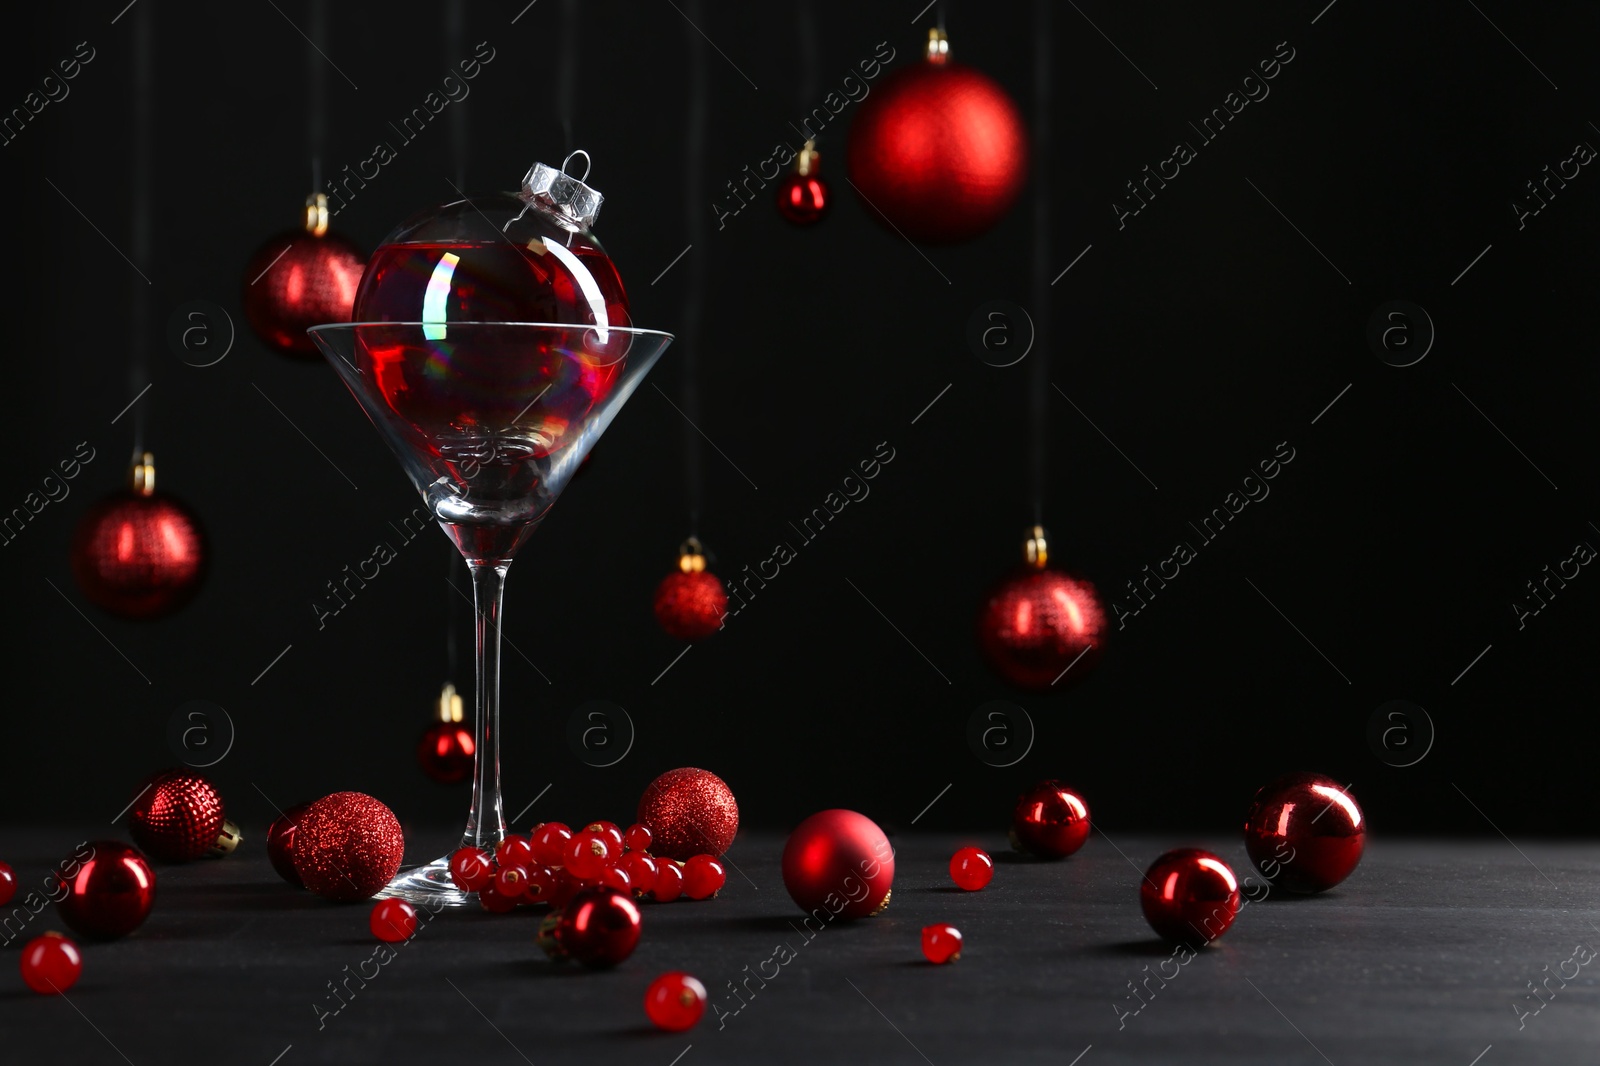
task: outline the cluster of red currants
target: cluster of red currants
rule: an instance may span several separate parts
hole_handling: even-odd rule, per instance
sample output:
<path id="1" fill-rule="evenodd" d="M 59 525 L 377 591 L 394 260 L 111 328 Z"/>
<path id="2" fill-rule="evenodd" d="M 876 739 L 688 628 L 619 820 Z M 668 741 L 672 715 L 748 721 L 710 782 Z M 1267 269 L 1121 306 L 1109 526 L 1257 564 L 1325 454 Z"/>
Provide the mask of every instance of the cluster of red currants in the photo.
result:
<path id="1" fill-rule="evenodd" d="M 74 985 L 81 974 L 82 966 L 81 954 L 73 941 L 58 932 L 50 931 L 28 942 L 23 948 L 19 961 L 20 972 L 25 983 L 32 991 L 42 994 L 61 994 Z M 16 893 L 17 881 L 13 869 L 6 863 L 0 860 L 0 908 L 8 905 Z"/>

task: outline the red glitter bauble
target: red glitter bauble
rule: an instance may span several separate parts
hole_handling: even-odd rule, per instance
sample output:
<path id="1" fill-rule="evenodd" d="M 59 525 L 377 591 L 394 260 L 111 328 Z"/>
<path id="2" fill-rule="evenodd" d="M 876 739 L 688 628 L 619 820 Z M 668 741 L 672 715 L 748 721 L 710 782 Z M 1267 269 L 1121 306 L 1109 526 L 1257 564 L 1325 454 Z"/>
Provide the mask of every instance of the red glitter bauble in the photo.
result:
<path id="1" fill-rule="evenodd" d="M 356 792 L 338 792 L 316 801 L 300 816 L 294 843 L 294 864 L 307 888 L 332 901 L 352 901 L 370 897 L 394 878 L 400 867 L 404 850 L 404 840 L 400 825 L 388 807 L 371 796 Z"/>
<path id="2" fill-rule="evenodd" d="M 207 545 L 198 520 L 186 505 L 165 494 L 128 491 L 108 497 L 94 504 L 79 521 L 71 546 L 71 567 L 77 583 L 88 600 L 108 612 L 129 619 L 151 619 L 171 614 L 186 604 L 198 590 L 206 569 Z"/>
<path id="3" fill-rule="evenodd" d="M 1107 627 L 1105 612 L 1092 583 L 1058 570 L 1028 569 L 1001 582 L 990 594 L 981 611 L 978 622 L 979 647 L 991 667 L 1008 682 L 1020 688 L 1035 690 L 1069 687 L 1084 678 L 1099 661 Z"/>
<path id="4" fill-rule="evenodd" d="M 627 893 L 606 886 L 580 889 L 557 911 L 547 916 L 541 924 L 538 941 L 552 959 L 575 961 L 587 967 L 609 967 L 620 963 L 632 953 L 639 939 L 641 916 L 638 907 Z"/>
<path id="5" fill-rule="evenodd" d="M 830 191 L 826 183 L 817 175 L 791 172 L 778 182 L 776 192 L 776 204 L 781 215 L 790 223 L 799 226 L 809 226 L 821 220 L 831 205 Z"/>
<path id="6" fill-rule="evenodd" d="M 56 932 L 49 932 L 29 942 L 23 949 L 19 962 L 21 974 L 28 987 L 36 993 L 49 995 L 63 994 L 75 984 L 81 975 L 82 961 L 78 948 L 71 940 Z"/>
<path id="7" fill-rule="evenodd" d="M 693 642 L 704 639 L 721 628 L 728 601 L 722 582 L 709 571 L 677 572 L 667 575 L 656 589 L 653 606 L 655 615 L 663 630 L 676 639 Z"/>
<path id="8" fill-rule="evenodd" d="M 951 61 L 942 50 L 886 77 L 861 104 L 848 139 L 848 173 L 869 214 L 882 219 L 908 239 L 929 243 L 949 243 L 969 239 L 990 229 L 1010 208 L 1027 180 L 1029 154 L 1027 133 L 1018 110 L 1002 87 L 983 73 Z"/>
<path id="9" fill-rule="evenodd" d="M 786 888 L 798 906 L 827 922 L 833 917 L 858 918 L 876 914 L 888 906 L 895 868 L 893 851 L 881 829 L 865 816 L 849 810 L 833 809 L 819 812 L 804 820 L 789 837 L 782 856 L 782 873 Z"/>
<path id="10" fill-rule="evenodd" d="M 1339 884 L 1355 869 L 1364 852 L 1366 823 L 1362 810 L 1347 790 L 1334 779 L 1313 773 L 1297 772 L 1280 777 L 1258 791 L 1247 813 L 1244 830 L 1246 848 L 1252 862 L 1272 886 L 1296 893 L 1317 893 Z"/>
<path id="11" fill-rule="evenodd" d="M 348 322 L 367 259 L 349 241 L 330 233 L 319 237 L 302 229 L 279 234 L 262 245 L 245 268 L 242 295 L 244 311 L 251 326 L 261 340 L 282 354 L 311 359 L 319 357 L 316 348 L 305 329 L 318 324 Z"/>
<path id="12" fill-rule="evenodd" d="M 416 757 L 424 773 L 432 780 L 441 784 L 455 784 L 467 780 L 471 775 L 474 766 L 475 742 L 472 730 L 459 722 L 436 722 L 425 731 L 416 748 Z"/>
<path id="13" fill-rule="evenodd" d="M 282 811 L 279 818 L 272 822 L 267 832 L 267 848 L 270 861 L 276 872 L 288 883 L 298 888 L 306 887 L 294 865 L 294 848 L 299 817 L 310 807 L 308 803 L 301 803 Z"/>
<path id="14" fill-rule="evenodd" d="M 201 776 L 189 770 L 173 769 L 157 773 L 143 782 L 128 814 L 130 832 L 137 844 L 152 856 L 171 862 L 181 862 L 229 853 L 239 841 L 239 830 L 225 819 L 224 803 L 213 786 Z"/>
<path id="15" fill-rule="evenodd" d="M 156 892 L 156 877 L 144 858 L 136 849 L 118 841 L 97 841 L 88 845 L 90 853 L 86 859 L 74 854 L 57 866 L 63 893 L 56 905 L 62 918 L 72 929 L 83 935 L 104 938 L 120 937 L 135 929 L 145 921 L 154 903 Z"/>
<path id="16" fill-rule="evenodd" d="M 1071 855 L 1082 847 L 1090 832 L 1090 816 L 1086 802 L 1074 791 L 1058 781 L 1050 780 L 1038 783 L 1020 795 L 1013 810 L 1010 837 L 1013 847 L 1042 858 L 1054 859 Z"/>
<path id="17" fill-rule="evenodd" d="M 1200 849 L 1186 848 L 1167 852 L 1158 858 L 1146 872 L 1140 887 L 1141 906 L 1146 920 L 1157 934 L 1170 942 L 1199 947 L 1217 938 L 1231 926 L 1241 905 L 1238 883 L 1230 867 L 1215 854 Z"/>
<path id="18" fill-rule="evenodd" d="M 639 803 L 636 820 L 652 833 L 652 854 L 682 861 L 703 853 L 718 857 L 727 851 L 736 836 L 739 822 L 738 806 L 732 791 L 720 778 L 706 770 L 689 767 L 669 771 L 656 778 L 646 789 Z"/>

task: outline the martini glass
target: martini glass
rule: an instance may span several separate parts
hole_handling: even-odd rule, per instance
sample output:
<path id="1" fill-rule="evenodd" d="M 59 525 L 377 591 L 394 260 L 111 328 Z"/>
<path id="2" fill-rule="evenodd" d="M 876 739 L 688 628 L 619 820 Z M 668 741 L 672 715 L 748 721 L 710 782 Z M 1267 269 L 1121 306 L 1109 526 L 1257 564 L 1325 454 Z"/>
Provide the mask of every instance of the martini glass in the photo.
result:
<path id="1" fill-rule="evenodd" d="M 492 851 L 505 835 L 499 768 L 501 615 L 504 579 L 513 556 L 537 526 L 604 431 L 673 338 L 663 332 L 602 326 L 455 321 L 358 323 L 316 326 L 308 332 L 392 449 L 439 524 L 463 554 L 472 576 L 476 616 L 476 747 L 472 802 L 461 844 Z M 437 906 L 466 904 L 468 897 L 451 882 L 447 856 L 403 872 L 377 895 Z"/>

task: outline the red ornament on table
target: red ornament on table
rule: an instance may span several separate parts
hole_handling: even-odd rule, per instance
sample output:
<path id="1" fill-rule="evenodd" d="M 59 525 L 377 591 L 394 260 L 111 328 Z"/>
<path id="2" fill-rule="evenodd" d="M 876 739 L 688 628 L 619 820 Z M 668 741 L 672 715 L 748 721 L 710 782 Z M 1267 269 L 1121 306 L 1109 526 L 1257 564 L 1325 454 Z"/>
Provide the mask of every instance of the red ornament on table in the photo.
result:
<path id="1" fill-rule="evenodd" d="M 64 993 L 76 983 L 82 972 L 81 954 L 74 942 L 57 932 L 49 932 L 25 944 L 19 962 L 22 978 L 29 988 L 36 993 L 50 995 Z"/>
<path id="2" fill-rule="evenodd" d="M 1044 529 L 1035 525 L 1025 545 L 1026 569 L 1003 581 L 991 591 L 978 617 L 979 648 L 992 669 L 1013 686 L 1033 690 L 1066 689 L 1084 679 L 1098 662 L 1107 631 L 1105 611 L 1092 583 L 1059 570 L 1046 569 L 1048 555 Z"/>
<path id="3" fill-rule="evenodd" d="M 709 855 L 702 854 L 693 857 L 686 861 L 683 868 L 684 882 L 684 894 L 692 900 L 704 900 L 714 897 L 726 883 L 726 873 L 722 864 Z"/>
<path id="4" fill-rule="evenodd" d="M 727 605 L 727 595 L 721 581 L 706 569 L 706 560 L 699 541 L 692 537 L 681 546 L 677 572 L 669 575 L 658 585 L 653 604 L 654 613 L 663 630 L 676 639 L 692 642 L 703 640 L 721 628 Z"/>
<path id="5" fill-rule="evenodd" d="M 1074 791 L 1057 780 L 1046 780 L 1035 785 L 1020 795 L 1013 810 L 1010 838 L 1014 848 L 1042 858 L 1055 859 L 1071 855 L 1081 848 L 1089 834 L 1091 825 L 1087 803 Z"/>
<path id="6" fill-rule="evenodd" d="M 828 914 L 850 919 L 878 914 L 889 905 L 895 866 L 893 851 L 881 829 L 873 821 L 854 811 L 830 808 L 808 817 L 790 834 L 782 856 L 782 872 L 785 886 L 796 903 L 806 912 L 824 911 Z"/>
<path id="7" fill-rule="evenodd" d="M 135 842 L 153 857 L 172 862 L 183 862 L 205 857 L 218 857 L 233 852 L 242 838 L 238 827 L 226 819 L 223 801 L 213 786 L 201 776 L 189 770 L 173 769 L 157 773 L 146 780 L 129 810 L 129 828 Z"/>
<path id="8" fill-rule="evenodd" d="M 110 496 L 91 506 L 77 525 L 71 547 L 71 564 L 75 579 L 87 599 L 100 608 L 126 619 L 149 620 L 172 614 L 190 601 L 203 581 L 208 555 L 205 538 L 197 518 L 187 506 L 171 496 L 155 492 L 155 470 L 152 453 L 144 452 L 132 467 L 129 491 Z"/>
<path id="9" fill-rule="evenodd" d="M 799 226 L 809 226 L 821 220 L 831 205 L 830 193 L 827 184 L 819 175 L 820 153 L 816 151 L 814 141 L 808 139 L 796 159 L 792 171 L 777 183 L 776 202 L 780 214 L 790 223 Z"/>
<path id="10" fill-rule="evenodd" d="M 298 888 L 306 887 L 294 865 L 294 842 L 299 818 L 310 805 L 302 802 L 282 811 L 279 818 L 272 822 L 267 832 L 267 848 L 270 861 L 277 873 L 288 883 Z"/>
<path id="11" fill-rule="evenodd" d="M 0 862 L 0 907 L 7 905 L 15 895 L 16 885 L 16 877 L 11 866 L 4 862 Z"/>
<path id="12" fill-rule="evenodd" d="M 986 852 L 975 847 L 965 847 L 958 850 L 953 856 L 950 862 L 950 875 L 957 886 L 967 891 L 978 891 L 989 884 L 993 876 L 993 860 Z"/>
<path id="13" fill-rule="evenodd" d="M 476 747 L 472 730 L 464 726 L 462 701 L 453 684 L 445 683 L 437 702 L 435 721 L 425 730 L 416 747 L 416 758 L 425 775 L 439 784 L 455 784 L 467 780 L 472 774 Z"/>
<path id="14" fill-rule="evenodd" d="M 148 863 L 136 849 L 117 841 L 97 841 L 89 844 L 90 856 L 81 860 L 75 855 L 58 866 L 62 894 L 57 903 L 58 912 L 67 925 L 82 935 L 108 939 L 124 936 L 142 924 L 150 914 L 156 895 L 156 878 Z"/>
<path id="15" fill-rule="evenodd" d="M 304 229 L 278 234 L 260 247 L 245 268 L 242 295 L 246 318 L 259 338 L 278 353 L 309 359 L 318 359 L 317 349 L 305 331 L 312 325 L 348 322 L 365 267 L 366 258 L 351 242 L 328 232 L 329 216 L 326 195 L 317 192 L 306 200 Z"/>
<path id="16" fill-rule="evenodd" d="M 947 923 L 930 925 L 923 928 L 921 934 L 922 952 L 930 963 L 939 964 L 959 960 L 963 940 L 962 935 L 956 927 Z"/>
<path id="17" fill-rule="evenodd" d="M 1027 133 L 1018 110 L 1003 89 L 985 74 L 949 60 L 947 39 L 942 30 L 930 30 L 925 60 L 892 73 L 863 101 L 849 135 L 848 174 L 869 213 L 914 242 L 949 243 L 970 239 L 988 230 L 1009 210 L 1027 179 L 1029 154 Z"/>
<path id="18" fill-rule="evenodd" d="M 676 900 L 684 893 L 684 867 L 672 859 L 662 858 L 657 861 L 656 879 L 650 890 L 650 897 L 657 902 L 670 902 Z"/>
<path id="19" fill-rule="evenodd" d="M 644 998 L 645 1012 L 654 1025 L 666 1031 L 679 1032 L 688 1030 L 698 1023 L 705 1012 L 707 995 L 703 984 L 693 976 L 680 971 L 672 971 L 659 976 L 649 985 Z"/>
<path id="20" fill-rule="evenodd" d="M 375 798 L 358 792 L 339 792 L 315 801 L 300 817 L 296 833 L 294 855 L 296 868 L 307 888 L 329 900 L 351 901 L 369 898 L 396 876 L 403 858 L 404 840 L 400 825 L 390 809 Z"/>
<path id="21" fill-rule="evenodd" d="M 736 836 L 739 821 L 738 806 L 731 789 L 715 773 L 687 766 L 662 774 L 647 787 L 639 803 L 637 821 L 652 833 L 652 852 L 659 857 L 686 860 L 703 853 L 718 857 L 727 851 Z"/>
<path id="22" fill-rule="evenodd" d="M 1238 883 L 1230 867 L 1215 854 L 1200 849 L 1186 848 L 1169 851 L 1158 858 L 1146 872 L 1140 887 L 1141 906 L 1146 920 L 1157 934 L 1167 941 L 1199 948 L 1216 939 L 1231 926 L 1241 905 Z"/>
<path id="23" fill-rule="evenodd" d="M 571 960 L 592 968 L 615 966 L 632 953 L 639 937 L 641 920 L 639 909 L 627 894 L 606 887 L 580 889 L 560 910 L 547 916 L 541 924 L 538 941 L 552 960 Z"/>
<path id="24" fill-rule="evenodd" d="M 1366 825 L 1362 810 L 1347 790 L 1334 779 L 1305 771 L 1281 776 L 1258 791 L 1246 815 L 1244 831 L 1246 848 L 1252 862 L 1273 887 L 1296 893 L 1308 894 L 1324 891 L 1342 882 L 1357 866 L 1364 852 Z"/>
<path id="25" fill-rule="evenodd" d="M 397 943 L 410 939 L 416 933 L 418 922 L 417 910 L 409 903 L 396 897 L 377 901 L 370 914 L 369 927 L 373 935 L 382 942 Z"/>

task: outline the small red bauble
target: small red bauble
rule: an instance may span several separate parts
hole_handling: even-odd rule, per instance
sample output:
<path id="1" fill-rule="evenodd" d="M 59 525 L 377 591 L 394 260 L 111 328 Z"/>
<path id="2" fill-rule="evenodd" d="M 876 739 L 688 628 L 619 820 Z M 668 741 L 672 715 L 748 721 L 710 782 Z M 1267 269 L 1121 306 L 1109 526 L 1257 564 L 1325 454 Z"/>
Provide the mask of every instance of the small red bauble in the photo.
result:
<path id="1" fill-rule="evenodd" d="M 1010 837 L 1013 847 L 1042 858 L 1054 859 L 1071 855 L 1082 847 L 1090 832 L 1089 809 L 1083 799 L 1073 790 L 1056 780 L 1046 780 L 1035 785 L 1020 795 L 1013 810 Z"/>
<path id="2" fill-rule="evenodd" d="M 788 838 L 782 857 L 782 874 L 789 894 L 803 910 L 848 918 L 858 918 L 876 914 L 888 906 L 895 868 L 893 851 L 880 828 L 867 817 L 849 810 L 831 809 L 814 814 L 801 823 Z"/>
<path id="3" fill-rule="evenodd" d="M 149 915 L 156 896 L 156 878 L 149 865 L 136 849 L 117 841 L 97 841 L 89 844 L 90 855 L 82 860 L 76 854 L 57 866 L 63 893 L 57 904 L 59 915 L 73 930 L 86 936 L 113 938 L 125 935 L 140 926 Z"/>
<path id="4" fill-rule="evenodd" d="M 49 932 L 27 943 L 22 952 L 19 962 L 23 980 L 32 991 L 41 994 L 61 994 L 71 988 L 79 979 L 82 969 L 82 960 L 77 946 L 69 939 L 56 932 Z"/>
<path id="5" fill-rule="evenodd" d="M 967 891 L 978 891 L 989 884 L 993 876 L 993 859 L 984 851 L 975 847 L 965 847 L 958 850 L 953 856 L 950 862 L 950 874 L 957 886 Z"/>
<path id="6" fill-rule="evenodd" d="M 294 853 L 296 868 L 307 888 L 332 901 L 353 901 L 370 897 L 396 876 L 403 858 L 404 838 L 398 821 L 388 807 L 371 796 L 356 792 L 338 792 L 316 801 L 301 815 L 296 833 Z"/>
<path id="7" fill-rule="evenodd" d="M 1064 689 L 1084 679 L 1099 661 L 1107 630 L 1106 614 L 1092 583 L 1059 570 L 1044 569 L 1042 548 L 1029 568 L 1006 579 L 991 591 L 977 619 L 980 650 L 992 669 L 1013 686 L 1031 690 Z M 1035 530 L 1038 543 L 1043 544 L 1042 530 Z"/>
<path id="8" fill-rule="evenodd" d="M 626 893 L 604 887 L 582 888 L 557 912 L 547 916 L 541 925 L 538 942 L 554 960 L 570 959 L 588 967 L 608 967 L 620 963 L 631 954 L 639 938 L 641 919 L 639 909 Z"/>
<path id="9" fill-rule="evenodd" d="M 158 773 L 147 779 L 129 810 L 129 829 L 136 843 L 154 857 L 174 862 L 188 861 L 210 855 L 217 856 L 231 852 L 241 838 L 237 827 L 226 820 L 222 799 L 213 786 L 199 775 L 187 770 L 173 769 Z"/>
<path id="10" fill-rule="evenodd" d="M 1347 789 L 1330 777 L 1299 771 L 1280 777 L 1258 791 L 1247 813 L 1244 830 L 1246 848 L 1252 862 L 1271 885 L 1296 893 L 1314 893 L 1327 890 L 1343 881 L 1355 869 L 1364 852 L 1366 825 L 1361 809 Z"/>
<path id="11" fill-rule="evenodd" d="M 848 138 L 848 173 L 869 213 L 911 240 L 934 244 L 963 241 L 988 230 L 1005 214 L 1019 194 L 1028 175 L 1028 138 L 1021 116 L 1004 89 L 986 75 L 951 61 L 942 31 L 932 33 L 927 59 L 892 73 L 862 102 Z"/>
<path id="12" fill-rule="evenodd" d="M 702 854 L 692 857 L 686 861 L 683 868 L 684 882 L 684 894 L 693 900 L 703 900 L 713 897 L 726 883 L 726 873 L 722 864 L 709 855 Z"/>
<path id="13" fill-rule="evenodd" d="M 15 895 L 16 885 L 16 878 L 12 867 L 4 862 L 0 862 L 0 907 L 7 905 Z"/>
<path id="14" fill-rule="evenodd" d="M 925 957 L 934 964 L 942 964 L 959 959 L 963 940 L 962 935 L 957 928 L 949 924 L 935 924 L 924 927 L 921 934 L 922 951 Z"/>
<path id="15" fill-rule="evenodd" d="M 635 823 L 628 828 L 624 835 L 624 844 L 627 850 L 635 852 L 641 852 L 648 851 L 651 845 L 652 837 L 649 829 L 641 824 Z"/>
<path id="16" fill-rule="evenodd" d="M 71 566 L 78 585 L 90 602 L 115 615 L 137 621 L 170 615 L 190 601 L 202 582 L 207 562 L 207 544 L 198 519 L 186 505 L 171 496 L 155 493 L 153 460 L 147 452 L 133 470 L 133 489 L 106 498 L 91 506 L 77 525 L 71 546 Z"/>
<path id="17" fill-rule="evenodd" d="M 722 779 L 706 770 L 689 767 L 670 771 L 659 776 L 646 789 L 639 803 L 637 818 L 653 835 L 652 852 L 658 856 L 686 860 L 698 854 L 722 855 L 732 844 L 738 829 L 738 807 L 734 795 Z"/>
<path id="18" fill-rule="evenodd" d="M 268 346 L 285 355 L 315 359 L 317 350 L 305 331 L 316 324 L 348 322 L 367 259 L 349 241 L 327 232 L 326 200 L 317 194 L 307 204 L 306 229 L 278 234 L 260 247 L 245 268 L 242 291 L 244 311 L 251 327 Z M 315 214 L 320 200 L 321 218 Z"/>
<path id="19" fill-rule="evenodd" d="M 267 846 L 269 858 L 276 872 L 288 883 L 298 888 L 305 887 L 294 865 L 293 851 L 298 819 L 310 805 L 302 802 L 281 812 L 280 817 L 272 822 L 267 832 Z"/>
<path id="20" fill-rule="evenodd" d="M 692 642 L 703 640 L 721 628 L 727 605 L 727 595 L 720 580 L 709 571 L 670 573 L 658 586 L 653 603 L 654 614 L 662 629 L 675 639 Z"/>
<path id="21" fill-rule="evenodd" d="M 559 822 L 548 822 L 536 827 L 532 833 L 530 841 L 533 851 L 534 861 L 547 866 L 558 866 L 564 864 L 566 848 L 573 835 L 569 827 Z"/>
<path id="22" fill-rule="evenodd" d="M 408 902 L 396 898 L 382 899 L 374 905 L 369 918 L 369 926 L 372 933 L 380 941 L 395 943 L 410 939 L 416 933 L 418 922 L 417 910 Z"/>
<path id="23" fill-rule="evenodd" d="M 449 865 L 452 882 L 463 892 L 478 892 L 493 879 L 495 872 L 491 859 L 487 852 L 475 847 L 467 846 L 458 849 L 450 855 Z"/>
<path id="24" fill-rule="evenodd" d="M 670 902 L 680 897 L 684 889 L 684 874 L 682 865 L 671 859 L 662 858 L 658 861 L 656 879 L 650 890 L 651 898 L 658 902 Z"/>
<path id="25" fill-rule="evenodd" d="M 780 214 L 790 223 L 799 226 L 808 226 L 821 220 L 831 205 L 829 188 L 819 175 L 820 155 L 815 149 L 814 142 L 808 140 L 796 159 L 794 169 L 777 183 L 776 202 Z"/>
<path id="26" fill-rule="evenodd" d="M 1241 905 L 1238 883 L 1230 867 L 1215 854 L 1199 849 L 1186 848 L 1169 851 L 1158 858 L 1146 872 L 1140 887 L 1141 904 L 1145 918 L 1155 932 L 1169 942 L 1198 947 L 1216 939 L 1231 926 Z"/>
<path id="27" fill-rule="evenodd" d="M 581 880 L 596 879 L 611 864 L 615 856 L 609 838 L 603 834 L 589 831 L 583 831 L 574 836 L 567 845 L 564 866 L 575 877 Z"/>
<path id="28" fill-rule="evenodd" d="M 645 1013 L 657 1027 L 667 1031 L 678 1032 L 688 1030 L 698 1023 L 705 1012 L 707 995 L 703 984 L 693 976 L 679 970 L 660 975 L 649 985 L 644 998 Z"/>
<path id="29" fill-rule="evenodd" d="M 628 874 L 629 882 L 635 893 L 639 895 L 649 893 L 655 886 L 658 868 L 656 860 L 651 856 L 640 851 L 633 851 L 626 854 L 621 861 L 620 867 Z"/>
<path id="30" fill-rule="evenodd" d="M 445 683 L 436 705 L 435 720 L 425 731 L 416 746 L 416 756 L 423 773 L 437 783 L 449 785 L 463 782 L 471 776 L 474 767 L 476 747 L 473 731 L 463 724 L 462 701 L 453 684 Z"/>

